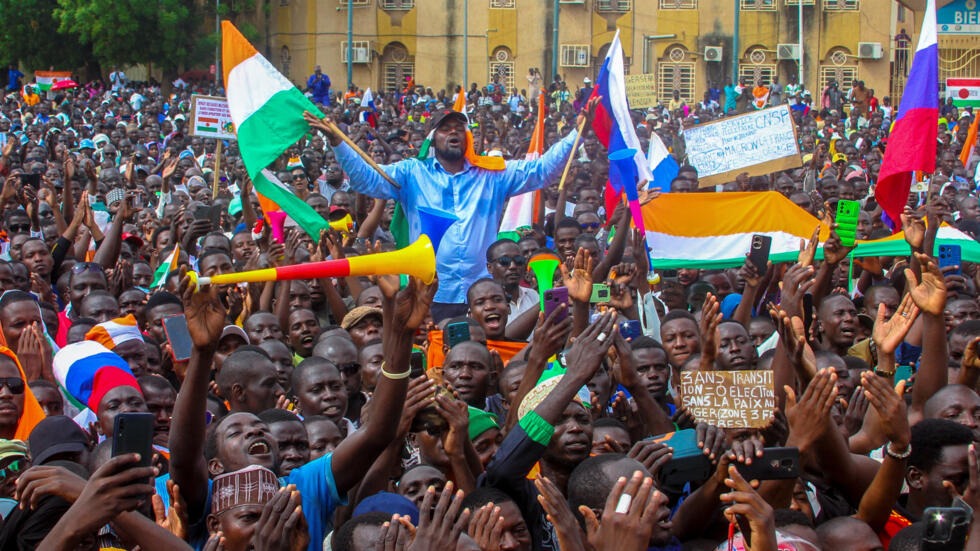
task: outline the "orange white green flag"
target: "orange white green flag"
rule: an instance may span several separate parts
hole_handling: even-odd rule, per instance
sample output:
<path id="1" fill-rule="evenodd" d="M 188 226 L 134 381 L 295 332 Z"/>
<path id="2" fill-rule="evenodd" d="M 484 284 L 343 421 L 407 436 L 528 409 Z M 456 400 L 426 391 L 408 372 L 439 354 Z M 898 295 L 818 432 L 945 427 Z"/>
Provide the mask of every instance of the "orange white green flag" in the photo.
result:
<path id="1" fill-rule="evenodd" d="M 246 40 L 231 22 L 222 21 L 222 56 L 225 84 L 230 114 L 236 128 L 239 150 L 256 192 L 280 208 L 315 241 L 319 240 L 320 231 L 328 228 L 328 223 L 299 197 L 265 170 L 292 145 L 309 132 L 309 127 L 302 116 L 305 111 L 322 117 L 312 102 L 290 82 Z"/>

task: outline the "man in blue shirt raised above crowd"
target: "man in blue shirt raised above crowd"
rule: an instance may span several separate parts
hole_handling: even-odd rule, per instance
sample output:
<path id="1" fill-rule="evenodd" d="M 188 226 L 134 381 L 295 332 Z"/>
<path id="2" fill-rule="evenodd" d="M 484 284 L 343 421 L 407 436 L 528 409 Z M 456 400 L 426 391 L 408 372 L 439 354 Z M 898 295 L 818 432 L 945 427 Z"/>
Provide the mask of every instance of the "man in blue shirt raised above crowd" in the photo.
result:
<path id="1" fill-rule="evenodd" d="M 307 114 L 311 127 L 325 132 L 338 161 L 349 177 L 353 190 L 376 198 L 394 199 L 400 202 L 408 220 L 410 237 L 414 240 L 421 234 L 420 207 L 443 211 L 458 217 L 443 237 L 436 257 L 440 283 L 432 308 L 432 316 L 435 321 L 466 314 L 466 290 L 478 279 L 488 276 L 485 259 L 485 251 L 497 238 L 498 227 L 506 200 L 510 197 L 546 187 L 558 175 L 572 149 L 577 134 L 575 129 L 538 159 L 508 161 L 496 170 L 475 166 L 469 159 L 477 159 L 471 150 L 472 142 L 467 139 L 468 118 L 463 114 L 449 109 L 432 114 L 431 150 L 435 153 L 424 160 L 410 159 L 381 167 L 399 186 L 393 186 L 346 144 L 327 121 Z M 595 107 L 593 100 L 579 116 L 579 125 Z"/>

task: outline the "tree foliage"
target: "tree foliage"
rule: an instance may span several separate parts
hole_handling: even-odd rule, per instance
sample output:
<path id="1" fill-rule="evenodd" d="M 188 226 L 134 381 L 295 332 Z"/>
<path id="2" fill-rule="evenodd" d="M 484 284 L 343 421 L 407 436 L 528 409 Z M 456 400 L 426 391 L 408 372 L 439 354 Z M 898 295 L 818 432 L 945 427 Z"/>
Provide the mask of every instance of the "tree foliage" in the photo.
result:
<path id="1" fill-rule="evenodd" d="M 91 60 L 91 49 L 80 43 L 77 36 L 70 32 L 59 32 L 59 22 L 55 19 L 54 12 L 58 6 L 57 0 L 0 0 L 0 18 L 4 28 L 0 35 L 0 52 L 5 52 L 4 62 L 20 61 L 27 67 L 33 69 L 70 69 L 79 67 Z"/>
<path id="2" fill-rule="evenodd" d="M 201 21 L 193 0 L 65 0 L 56 0 L 57 7 L 53 12 L 60 32 L 75 34 L 81 43 L 90 45 L 93 55 L 103 64 L 152 63 L 162 68 L 172 70 L 182 65 L 192 62 L 191 55 L 195 50 L 195 41 Z"/>

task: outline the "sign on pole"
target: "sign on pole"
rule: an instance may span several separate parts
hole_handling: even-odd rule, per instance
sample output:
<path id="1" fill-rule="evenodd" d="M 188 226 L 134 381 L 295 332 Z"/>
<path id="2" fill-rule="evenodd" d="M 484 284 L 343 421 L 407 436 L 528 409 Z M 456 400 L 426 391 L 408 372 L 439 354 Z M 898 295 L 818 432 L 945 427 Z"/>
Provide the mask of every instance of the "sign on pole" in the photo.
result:
<path id="1" fill-rule="evenodd" d="M 747 172 L 751 175 L 763 175 L 802 166 L 802 159 L 799 151 L 795 126 L 788 104 L 736 116 L 685 129 L 685 139 L 688 163 L 698 170 L 700 187 L 709 187 L 733 181 L 740 173 Z"/>
<path id="2" fill-rule="evenodd" d="M 655 75 L 651 74 L 638 74 L 636 75 L 625 75 L 625 81 L 627 100 L 631 109 L 643 109 L 653 107 L 658 104 L 655 79 Z"/>
<path id="3" fill-rule="evenodd" d="M 191 95 L 191 106 L 190 135 L 216 139 L 236 139 L 235 128 L 229 110 L 226 98 L 200 95 Z"/>
<path id="4" fill-rule="evenodd" d="M 773 372 L 768 370 L 741 370 L 737 371 L 681 371 L 681 389 L 682 403 L 697 421 L 707 423 L 722 428 L 763 428 L 769 424 L 775 407 Z"/>

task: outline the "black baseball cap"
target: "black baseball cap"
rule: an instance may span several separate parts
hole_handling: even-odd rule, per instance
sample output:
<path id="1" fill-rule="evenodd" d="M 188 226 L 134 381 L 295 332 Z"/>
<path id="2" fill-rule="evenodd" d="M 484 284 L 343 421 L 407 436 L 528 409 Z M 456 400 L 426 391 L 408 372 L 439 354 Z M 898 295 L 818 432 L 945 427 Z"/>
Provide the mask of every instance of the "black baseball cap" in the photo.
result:
<path id="1" fill-rule="evenodd" d="M 28 439 L 28 443 L 31 459 L 33 465 L 41 465 L 54 456 L 65 453 L 79 453 L 88 449 L 89 439 L 81 427 L 70 418 L 62 415 L 46 417 L 35 426 Z"/>
<path id="2" fill-rule="evenodd" d="M 463 113 L 450 109 L 441 109 L 443 110 L 438 110 L 432 113 L 431 124 L 430 129 L 436 129 L 445 121 L 451 118 L 457 119 L 464 123 L 464 125 L 469 123 L 468 117 Z"/>

